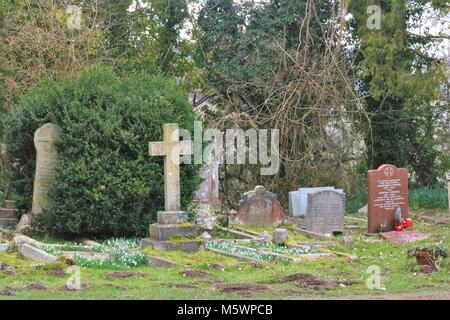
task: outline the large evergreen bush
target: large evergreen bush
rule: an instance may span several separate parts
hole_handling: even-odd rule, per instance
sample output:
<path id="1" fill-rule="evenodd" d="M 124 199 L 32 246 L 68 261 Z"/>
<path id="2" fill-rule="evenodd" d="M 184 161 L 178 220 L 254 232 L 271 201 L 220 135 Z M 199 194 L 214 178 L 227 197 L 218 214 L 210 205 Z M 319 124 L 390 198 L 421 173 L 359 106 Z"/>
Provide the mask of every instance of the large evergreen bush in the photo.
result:
<path id="1" fill-rule="evenodd" d="M 77 79 L 58 83 L 48 82 L 32 89 L 24 96 L 7 119 L 5 133 L 11 167 L 11 192 L 22 210 L 29 210 L 31 206 L 33 179 L 35 167 L 35 151 L 33 141 L 34 132 L 45 123 L 51 122 L 62 126 L 63 133 L 57 144 L 60 161 L 51 193 L 52 208 L 40 215 L 40 220 L 52 234 L 71 236 L 144 236 L 150 223 L 155 220 L 156 212 L 164 209 L 163 157 L 152 157 L 148 155 L 148 142 L 162 140 L 162 124 L 167 123 L 179 123 L 180 127 L 191 130 L 193 126 L 195 115 L 184 94 L 175 83 L 160 76 L 150 76 L 141 74 L 118 78 L 111 70 L 95 69 L 87 72 Z M 199 183 L 198 166 L 186 165 L 181 169 L 181 203 L 186 207 Z"/>

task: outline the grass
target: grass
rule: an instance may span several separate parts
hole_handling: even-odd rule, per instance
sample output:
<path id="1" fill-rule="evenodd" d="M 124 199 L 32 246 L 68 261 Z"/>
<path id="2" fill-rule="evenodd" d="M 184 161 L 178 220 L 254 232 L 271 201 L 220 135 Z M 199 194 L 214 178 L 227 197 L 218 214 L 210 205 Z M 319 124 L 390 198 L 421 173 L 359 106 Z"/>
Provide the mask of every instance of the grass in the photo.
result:
<path id="1" fill-rule="evenodd" d="M 300 299 L 344 297 L 377 297 L 385 295 L 422 294 L 450 291 L 450 270 L 449 259 L 441 261 L 439 273 L 427 274 L 421 273 L 414 259 L 407 257 L 407 250 L 416 246 L 440 242 L 450 249 L 450 231 L 448 226 L 433 225 L 425 222 L 417 222 L 413 228 L 430 235 L 429 239 L 415 243 L 401 245 L 391 244 L 377 237 L 370 237 L 365 235 L 366 222 L 352 219 L 349 223 L 361 228 L 351 232 L 355 246 L 346 246 L 340 238 L 329 240 L 342 245 L 326 249 L 335 252 L 342 252 L 356 255 L 360 258 L 354 261 L 341 257 L 286 264 L 280 263 L 270 263 L 259 265 L 206 251 L 202 251 L 190 254 L 176 251 L 159 251 L 149 248 L 142 251 L 146 254 L 161 256 L 178 263 L 180 267 L 168 269 L 158 269 L 147 266 L 140 266 L 122 270 L 142 272 L 144 276 L 125 278 L 112 278 L 107 274 L 118 269 L 112 268 L 101 269 L 81 267 L 81 282 L 91 284 L 90 288 L 74 292 L 62 289 L 70 275 L 57 276 L 51 275 L 45 267 L 36 268 L 34 263 L 22 259 L 15 253 L 0 254 L 0 261 L 14 267 L 15 276 L 0 272 L 0 291 L 7 286 L 16 289 L 16 296 L 11 297 L 0 295 L 0 299 L 195 299 Z M 280 277 L 297 273 L 307 273 L 321 279 L 332 280 L 349 280 L 358 282 L 353 285 L 335 286 L 329 289 L 316 290 L 300 286 L 295 282 L 280 281 Z M 367 268 L 375 264 L 381 268 L 382 283 L 386 291 L 368 289 L 366 282 L 370 275 Z M 225 293 L 219 287 L 226 285 L 256 285 L 269 285 L 269 290 L 257 290 L 248 295 L 235 292 Z M 184 268 L 206 272 L 207 276 L 199 277 L 182 276 Z M 39 280 L 47 286 L 48 290 L 29 290 L 24 286 Z M 299 234 L 290 233 L 290 240 L 303 242 L 312 241 Z"/>
<path id="2" fill-rule="evenodd" d="M 409 188 L 409 203 L 410 207 L 414 210 L 423 209 L 441 209 L 446 210 L 448 207 L 448 193 L 447 188 L 440 186 L 435 186 L 431 187 Z M 355 213 L 361 208 L 367 204 L 367 200 L 368 196 L 367 189 L 361 189 L 354 192 L 348 196 L 347 201 L 346 208 L 346 212 L 351 213 Z"/>

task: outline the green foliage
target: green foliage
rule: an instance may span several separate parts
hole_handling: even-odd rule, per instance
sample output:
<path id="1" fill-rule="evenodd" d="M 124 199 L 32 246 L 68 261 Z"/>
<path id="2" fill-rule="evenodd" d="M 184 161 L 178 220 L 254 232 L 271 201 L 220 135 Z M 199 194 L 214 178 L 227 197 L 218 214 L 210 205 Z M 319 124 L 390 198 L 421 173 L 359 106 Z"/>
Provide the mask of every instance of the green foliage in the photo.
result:
<path id="1" fill-rule="evenodd" d="M 448 207 L 448 200 L 447 189 L 441 186 L 433 186 L 429 187 L 414 187 L 409 189 L 409 205 L 413 210 L 426 209 L 441 209 L 446 210 Z M 363 188 L 353 192 L 348 196 L 346 206 L 346 213 L 355 213 L 362 207 L 367 204 L 368 194 L 367 188 Z"/>
<path id="2" fill-rule="evenodd" d="M 437 243 L 435 244 L 431 244 L 414 247 L 407 250 L 407 255 L 410 257 L 415 257 L 416 255 L 417 254 L 421 252 L 425 252 L 429 254 L 435 258 L 444 258 L 444 259 L 448 257 L 448 251 L 446 247 L 441 243 Z"/>
<path id="3" fill-rule="evenodd" d="M 147 233 L 148 224 L 155 220 L 156 212 L 164 208 L 163 174 L 163 157 L 149 157 L 148 152 L 148 141 L 162 141 L 162 124 L 167 123 L 179 123 L 181 128 L 192 130 L 195 116 L 182 91 L 171 81 L 159 76 L 150 76 L 143 73 L 119 78 L 109 71 L 101 69 L 94 69 L 85 73 L 76 80 L 69 80 L 59 83 L 47 82 L 29 91 L 11 113 L 7 120 L 6 131 L 6 140 L 12 177 L 11 192 L 21 210 L 30 210 L 35 163 L 35 152 L 33 144 L 33 133 L 42 125 L 49 122 L 58 124 L 64 131 L 57 145 L 60 160 L 51 192 L 52 208 L 41 215 L 39 220 L 51 233 L 69 236 L 96 236 L 100 237 L 129 235 L 142 236 Z M 181 204 L 186 208 L 199 183 L 198 166 L 188 165 L 181 168 Z"/>
<path id="4" fill-rule="evenodd" d="M 356 53 L 356 67 L 361 73 L 361 95 L 366 97 L 365 108 L 370 117 L 367 126 L 366 144 L 368 152 L 368 167 L 373 169 L 384 163 L 390 163 L 400 167 L 407 166 L 413 173 L 413 183 L 421 186 L 434 185 L 437 181 L 437 177 L 443 174 L 442 168 L 438 173 L 438 153 L 435 148 L 438 143 L 434 137 L 445 109 L 449 107 L 447 102 L 439 100 L 441 94 L 440 87 L 446 80 L 441 68 L 442 62 L 432 57 L 427 56 L 427 48 L 437 40 L 432 37 L 415 35 L 409 29 L 418 25 L 430 1 L 416 0 L 412 1 L 396 0 L 384 0 L 375 2 L 381 9 L 381 28 L 370 30 L 367 26 L 367 7 L 375 3 L 371 0 L 350 1 L 350 10 L 355 18 L 352 23 L 355 38 L 360 45 Z M 434 8 L 440 8 L 445 1 L 433 1 Z"/>
<path id="5" fill-rule="evenodd" d="M 442 209 L 446 210 L 448 207 L 448 193 L 446 188 L 435 186 L 436 187 L 431 187 L 415 188 L 411 189 L 409 193 L 410 202 L 410 206 L 413 210 L 424 209 Z"/>

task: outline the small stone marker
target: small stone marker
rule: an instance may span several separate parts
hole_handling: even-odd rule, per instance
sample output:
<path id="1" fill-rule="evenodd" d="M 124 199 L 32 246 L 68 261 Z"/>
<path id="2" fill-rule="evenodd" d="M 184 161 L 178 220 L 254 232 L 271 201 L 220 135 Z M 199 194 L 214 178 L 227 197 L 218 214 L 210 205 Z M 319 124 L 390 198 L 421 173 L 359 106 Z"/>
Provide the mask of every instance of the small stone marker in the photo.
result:
<path id="1" fill-rule="evenodd" d="M 384 164 L 377 169 L 368 171 L 368 233 L 377 233 L 381 231 L 393 231 L 395 227 L 395 214 L 398 208 L 400 208 L 402 217 L 404 219 L 408 218 L 408 170 L 405 168 L 398 168 L 392 165 Z"/>
<path id="2" fill-rule="evenodd" d="M 428 238 L 428 236 L 421 233 L 422 232 L 416 231 L 389 231 L 391 232 L 387 232 L 379 233 L 379 235 L 387 240 L 392 243 L 400 244 L 417 241 L 424 240 Z"/>
<path id="3" fill-rule="evenodd" d="M 275 229 L 273 239 L 274 239 L 274 243 L 278 245 L 283 245 L 287 239 L 288 237 L 288 231 L 285 229 Z"/>
<path id="4" fill-rule="evenodd" d="M 336 190 L 326 190 L 308 194 L 308 210 L 305 223 L 306 225 L 306 230 L 312 232 L 322 234 L 333 234 L 333 232 L 344 232 L 345 194 Z"/>
<path id="5" fill-rule="evenodd" d="M 281 221 L 284 217 L 283 209 L 275 194 L 267 191 L 263 186 L 256 186 L 254 190 L 244 194 L 243 198 L 240 202 L 240 209 L 236 219 L 241 223 L 256 226 L 264 226 L 266 227 L 271 226 Z"/>
<path id="6" fill-rule="evenodd" d="M 58 156 L 57 151 L 54 145 L 62 130 L 57 125 L 49 123 L 39 128 L 35 133 L 34 138 L 34 142 L 36 150 L 36 168 L 34 180 L 33 194 L 32 213 L 34 214 L 38 214 L 49 208 L 48 190 L 52 183 L 58 160 Z"/>

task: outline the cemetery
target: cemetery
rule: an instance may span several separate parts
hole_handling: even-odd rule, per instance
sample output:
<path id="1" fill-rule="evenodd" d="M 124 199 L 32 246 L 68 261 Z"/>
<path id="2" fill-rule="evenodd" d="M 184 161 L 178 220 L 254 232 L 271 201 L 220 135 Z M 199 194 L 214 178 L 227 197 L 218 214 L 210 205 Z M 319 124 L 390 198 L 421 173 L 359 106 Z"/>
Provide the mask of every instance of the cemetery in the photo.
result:
<path id="1" fill-rule="evenodd" d="M 368 111 L 352 119 L 356 109 L 382 99 L 376 89 L 370 102 L 339 77 L 350 71 L 333 73 L 319 62 L 299 61 L 300 43 L 276 52 L 288 64 L 273 74 L 276 64 L 269 66 L 277 38 L 266 38 L 257 56 L 234 47 L 210 30 L 222 19 L 208 21 L 218 13 L 208 0 L 197 16 L 198 42 L 208 47 L 208 59 L 192 51 L 192 60 L 180 62 L 173 43 L 161 48 L 167 39 L 160 39 L 150 52 L 167 52 L 149 63 L 148 52 L 134 53 L 146 43 L 131 43 L 118 59 L 106 42 L 105 49 L 115 64 L 81 51 L 74 55 L 96 60 L 77 70 L 83 63 L 71 65 L 56 78 L 43 76 L 55 72 L 38 73 L 41 79 L 8 97 L 23 82 L 11 76 L 0 81 L 7 91 L 0 90 L 0 139 L 0 299 L 215 299 L 450 299 L 450 131 L 450 109 L 444 93 L 438 94 L 443 82 L 422 85 L 436 95 L 425 101 L 426 93 L 415 93 L 412 82 L 395 90 L 409 89 L 413 103 L 442 106 L 442 113 L 420 117 L 426 108 L 409 120 L 401 119 L 395 131 L 382 121 L 393 111 Z M 259 13 L 283 15 L 269 0 L 267 5 L 246 13 L 253 17 L 242 31 L 219 29 L 230 35 L 241 32 L 243 46 L 268 23 Z M 128 41 L 142 41 L 134 12 L 163 15 L 168 13 L 150 1 L 149 7 L 105 8 L 116 14 L 128 11 L 129 26 L 135 28 Z M 88 50 L 98 50 L 100 38 L 92 29 L 68 30 L 67 21 L 60 32 L 76 42 L 79 36 Z M 321 44 L 310 43 L 301 54 L 330 61 L 340 54 L 337 48 L 322 49 Z M 0 27 L 27 23 L 16 16 L 19 7 L 0 5 Z M 427 116 L 438 118 L 429 137 L 420 137 Z M 335 10 L 352 10 L 358 22 L 361 8 L 342 5 Z M 383 103 L 394 104 L 407 97 L 383 97 Z M 0 42 L 13 51 L 15 39 L 7 37 Z M 163 25 L 154 34 L 170 29 L 183 42 L 180 32 Z M 382 82 L 387 86 L 396 81 L 391 79 L 367 84 L 371 89 Z M 407 104 L 393 116 L 404 117 L 411 106 Z M 293 14 L 308 15 L 308 8 L 296 7 Z M 255 78 L 229 80 L 239 72 Z M 244 10 L 231 2 L 222 10 Z M 303 87 L 302 83 L 317 81 L 317 87 Z M 104 25 L 109 42 L 115 34 Z M 359 98 L 358 102 L 345 98 L 351 92 Z M 196 50 L 187 41 L 182 50 Z M 268 82 L 280 87 L 270 93 Z M 246 70 L 236 67 L 232 54 Z M 340 81 L 338 87 L 327 87 L 332 81 Z M 286 43 L 302 36 L 303 29 Z M 49 23 L 43 14 L 42 29 Z M 310 32 L 319 32 L 313 22 Z M 1 54 L 0 49 L 0 74 L 3 78 Z M 152 67 L 142 70 L 143 61 Z M 326 81 L 314 77 L 326 74 Z M 387 93 L 394 89 L 377 88 Z M 208 89 L 215 91 L 206 99 Z M 366 116 L 369 122 L 360 127 Z M 305 62 L 309 67 L 298 70 Z M 203 91 L 197 91 L 203 80 Z M 370 134 L 366 127 L 374 125 Z"/>

